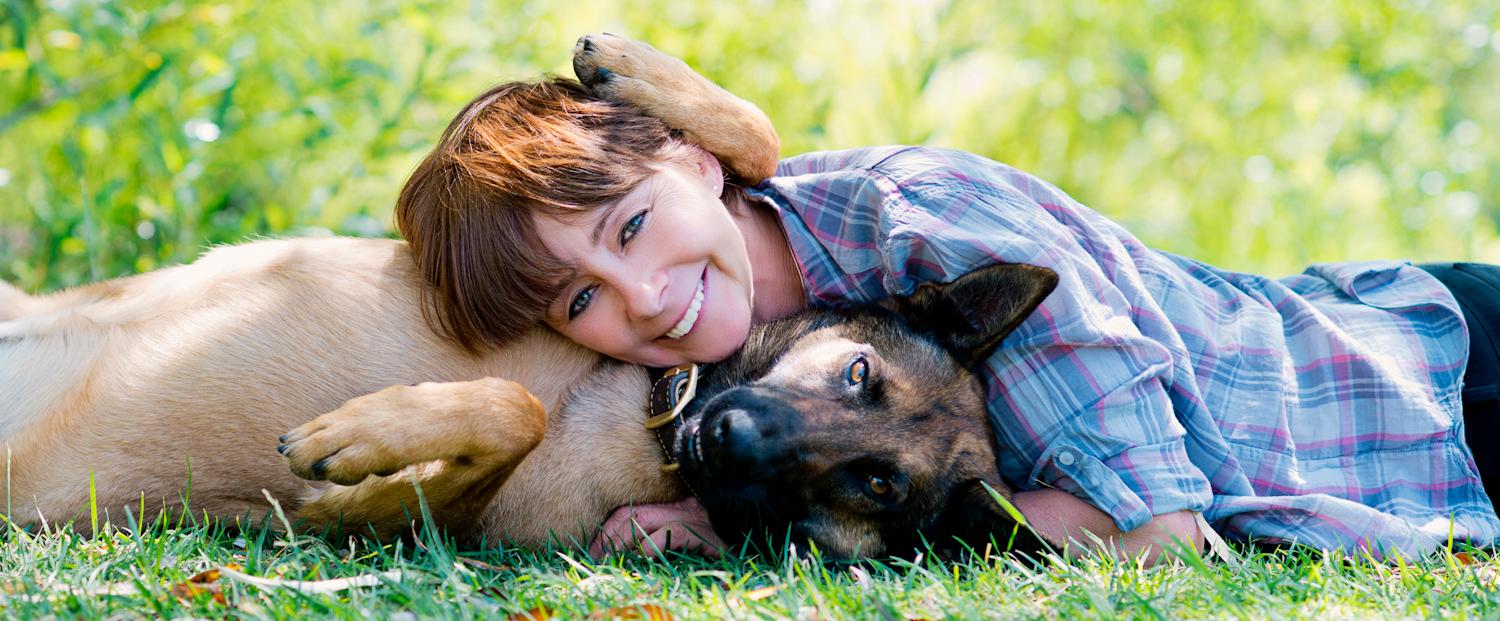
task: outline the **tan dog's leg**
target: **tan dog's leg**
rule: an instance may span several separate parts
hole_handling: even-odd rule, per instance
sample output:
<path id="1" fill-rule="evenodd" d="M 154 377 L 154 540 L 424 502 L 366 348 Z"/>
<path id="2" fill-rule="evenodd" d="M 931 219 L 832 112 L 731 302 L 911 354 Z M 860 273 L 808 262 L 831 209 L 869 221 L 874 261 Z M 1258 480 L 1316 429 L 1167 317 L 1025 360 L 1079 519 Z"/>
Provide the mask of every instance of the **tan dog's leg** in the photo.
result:
<path id="1" fill-rule="evenodd" d="M 660 52 L 647 44 L 604 33 L 584 36 L 575 44 L 573 66 L 578 79 L 597 96 L 635 106 L 682 132 L 685 139 L 699 145 L 716 156 L 741 179 L 753 184 L 773 175 L 779 156 L 779 139 L 769 118 L 756 106 L 731 94 L 700 75 L 679 59 Z"/>
<path id="2" fill-rule="evenodd" d="M 468 532 L 512 469 L 541 439 L 547 415 L 539 402 L 517 383 L 492 378 L 473 381 L 396 386 L 354 400 L 284 435 L 281 450 L 293 472 L 302 478 L 339 483 L 297 509 L 297 516 L 316 525 L 342 524 L 361 531 L 367 523 L 382 535 L 400 533 L 419 512 L 416 493 L 411 482 L 415 477 L 437 524 L 456 533 Z"/>

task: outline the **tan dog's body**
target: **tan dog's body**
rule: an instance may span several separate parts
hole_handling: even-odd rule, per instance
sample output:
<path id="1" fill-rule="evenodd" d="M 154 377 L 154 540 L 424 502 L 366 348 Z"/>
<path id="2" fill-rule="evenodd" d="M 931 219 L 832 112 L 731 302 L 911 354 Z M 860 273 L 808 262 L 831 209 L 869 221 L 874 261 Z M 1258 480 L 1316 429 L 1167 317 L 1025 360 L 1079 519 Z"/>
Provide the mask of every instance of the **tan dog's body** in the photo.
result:
<path id="1" fill-rule="evenodd" d="M 399 386 L 335 413 L 385 449 L 384 464 L 358 464 L 372 470 L 443 458 L 499 459 L 516 468 L 484 516 L 484 532 L 539 543 L 548 529 L 593 526 L 612 508 L 631 502 L 659 502 L 680 496 L 676 481 L 660 475 L 652 437 L 639 424 L 648 382 L 640 369 L 606 362 L 543 329 L 486 356 L 471 356 L 429 331 L 420 314 L 418 277 L 404 242 L 334 238 L 259 242 L 216 249 L 190 265 L 97 284 L 47 298 L 24 299 L 18 317 L 0 324 L 0 435 L 9 450 L 10 518 L 23 523 L 70 520 L 86 511 L 92 472 L 100 506 L 118 520 L 122 507 L 177 505 L 187 494 L 192 511 L 221 517 L 262 516 L 270 507 L 261 490 L 266 489 L 292 513 L 318 521 L 374 519 L 381 529 L 396 531 L 406 522 L 407 473 L 347 487 L 297 478 L 275 450 L 277 437 L 358 396 Z M 439 518 L 458 527 L 473 513 L 454 505 L 477 483 L 463 477 L 492 474 L 437 462 L 414 467 Z M 529 453 L 541 430 L 542 416 L 522 385 L 551 413 L 546 440 Z M 416 403 L 389 404 L 393 392 L 425 390 Z M 560 407 L 571 388 L 587 388 L 571 408 Z M 423 421 L 410 421 L 414 408 L 425 410 Z M 414 388 L 400 385 L 451 382 Z"/>
<path id="2" fill-rule="evenodd" d="M 179 508 L 185 497 L 194 515 L 260 518 L 270 509 L 263 488 L 294 516 L 318 524 L 369 524 L 384 534 L 404 531 L 417 504 L 411 481 L 416 478 L 436 520 L 449 529 L 537 545 L 552 531 L 564 537 L 583 535 L 618 505 L 669 501 L 684 495 L 678 479 L 659 472 L 659 446 L 642 424 L 649 383 L 642 369 L 611 363 L 541 328 L 500 350 L 477 357 L 436 336 L 421 315 L 421 280 L 406 244 L 397 241 L 332 238 L 257 242 L 214 249 L 194 263 L 33 299 L 0 282 L 0 440 L 7 449 L 8 517 L 19 523 L 74 521 L 86 512 L 92 475 L 100 509 L 118 522 L 122 508 L 144 505 L 148 514 Z M 649 46 L 614 36 L 582 38 L 575 52 L 575 69 L 596 94 L 640 106 L 697 141 L 749 183 L 773 172 L 779 143 L 766 115 Z M 285 459 L 276 452 L 278 436 L 288 433 Z"/>

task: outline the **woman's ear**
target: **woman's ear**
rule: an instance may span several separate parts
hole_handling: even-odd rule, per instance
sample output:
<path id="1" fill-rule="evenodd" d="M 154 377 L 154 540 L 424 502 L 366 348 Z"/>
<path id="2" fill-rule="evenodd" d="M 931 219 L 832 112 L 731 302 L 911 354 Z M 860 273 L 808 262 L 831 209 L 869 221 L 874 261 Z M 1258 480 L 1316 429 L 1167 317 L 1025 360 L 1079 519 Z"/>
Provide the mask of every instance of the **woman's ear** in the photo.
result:
<path id="1" fill-rule="evenodd" d="M 689 145 L 695 154 L 695 163 L 696 171 L 716 196 L 720 195 L 723 191 L 725 178 L 723 168 L 717 157 L 702 148 L 695 145 Z"/>

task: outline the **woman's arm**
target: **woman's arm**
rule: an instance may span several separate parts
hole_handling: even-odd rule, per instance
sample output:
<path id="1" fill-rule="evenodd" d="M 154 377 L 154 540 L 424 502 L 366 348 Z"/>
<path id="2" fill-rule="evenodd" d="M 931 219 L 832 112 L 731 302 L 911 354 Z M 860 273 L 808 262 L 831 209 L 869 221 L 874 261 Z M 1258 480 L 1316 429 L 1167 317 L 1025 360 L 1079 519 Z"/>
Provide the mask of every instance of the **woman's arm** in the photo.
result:
<path id="1" fill-rule="evenodd" d="M 1066 542 L 1069 554 L 1075 557 L 1096 549 L 1099 544 L 1085 533 L 1092 533 L 1113 550 L 1132 557 L 1143 553 L 1149 563 L 1161 559 L 1164 549 L 1175 549 L 1185 542 L 1201 553 L 1204 541 L 1192 511 L 1182 511 L 1154 516 L 1140 527 L 1128 532 L 1121 532 L 1109 516 L 1085 501 L 1063 490 L 1045 489 L 1014 493 L 1012 501 L 1039 535 L 1051 542 Z"/>
<path id="2" fill-rule="evenodd" d="M 1091 533 L 1104 542 L 1109 552 L 1132 556 L 1144 554 L 1147 561 L 1153 563 L 1161 559 L 1163 550 L 1176 548 L 1186 541 L 1201 553 L 1204 543 L 1192 512 L 1183 511 L 1157 516 L 1131 532 L 1120 532 L 1110 517 L 1086 502 L 1062 490 L 1047 489 L 1014 494 L 1012 501 L 1041 536 L 1052 542 L 1069 541 L 1067 552 L 1074 557 L 1099 550 L 1097 542 L 1085 533 Z M 717 557 L 726 544 L 714 534 L 703 506 L 693 497 L 672 503 L 618 508 L 613 512 L 591 544 L 589 552 L 596 559 L 616 550 L 634 550 L 649 556 L 659 556 L 666 548 Z"/>

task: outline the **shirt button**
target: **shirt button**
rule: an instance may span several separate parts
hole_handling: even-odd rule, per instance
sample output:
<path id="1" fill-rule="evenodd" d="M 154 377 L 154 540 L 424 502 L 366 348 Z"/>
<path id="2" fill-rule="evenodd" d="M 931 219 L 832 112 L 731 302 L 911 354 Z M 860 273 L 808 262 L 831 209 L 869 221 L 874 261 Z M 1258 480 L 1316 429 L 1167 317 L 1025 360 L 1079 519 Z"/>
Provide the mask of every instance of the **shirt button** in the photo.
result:
<path id="1" fill-rule="evenodd" d="M 1066 450 L 1066 449 L 1059 452 L 1055 460 L 1062 466 L 1072 466 L 1077 460 L 1075 453 L 1071 450 Z"/>

